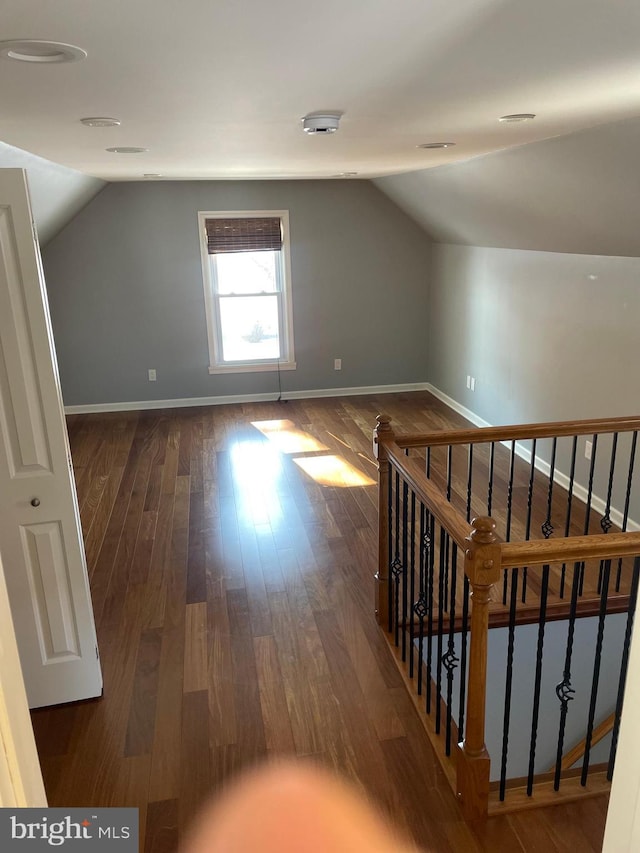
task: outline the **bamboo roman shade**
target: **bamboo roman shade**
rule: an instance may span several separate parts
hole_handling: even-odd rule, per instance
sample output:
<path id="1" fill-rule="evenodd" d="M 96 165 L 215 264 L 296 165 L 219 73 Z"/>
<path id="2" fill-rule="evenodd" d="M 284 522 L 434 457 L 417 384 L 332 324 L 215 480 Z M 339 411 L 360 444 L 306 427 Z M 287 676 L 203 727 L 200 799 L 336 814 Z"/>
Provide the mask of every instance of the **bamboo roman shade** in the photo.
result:
<path id="1" fill-rule="evenodd" d="M 282 236 L 281 221 L 279 217 L 248 217 L 244 218 L 214 218 L 205 220 L 208 254 L 238 252 L 276 250 L 281 250 L 283 240 Z"/>

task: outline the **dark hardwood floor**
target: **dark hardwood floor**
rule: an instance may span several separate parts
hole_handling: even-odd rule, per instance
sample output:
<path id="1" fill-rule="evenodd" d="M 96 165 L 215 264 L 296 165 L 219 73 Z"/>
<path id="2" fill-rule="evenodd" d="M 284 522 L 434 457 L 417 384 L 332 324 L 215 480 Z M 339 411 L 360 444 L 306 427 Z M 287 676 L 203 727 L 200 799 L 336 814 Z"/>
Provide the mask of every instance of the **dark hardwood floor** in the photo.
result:
<path id="1" fill-rule="evenodd" d="M 373 594 L 377 533 L 376 489 L 370 437 L 376 414 L 384 410 L 407 432 L 465 423 L 427 393 L 404 394 L 69 417 L 69 427 L 105 682 L 103 699 L 32 712 L 50 805 L 139 806 L 143 851 L 173 851 L 200 805 L 246 767 L 282 755 L 298 756 L 333 768 L 361 789 L 426 851 L 600 851 L 607 803 L 604 798 L 493 819 L 473 830 L 465 824 L 373 617 Z"/>

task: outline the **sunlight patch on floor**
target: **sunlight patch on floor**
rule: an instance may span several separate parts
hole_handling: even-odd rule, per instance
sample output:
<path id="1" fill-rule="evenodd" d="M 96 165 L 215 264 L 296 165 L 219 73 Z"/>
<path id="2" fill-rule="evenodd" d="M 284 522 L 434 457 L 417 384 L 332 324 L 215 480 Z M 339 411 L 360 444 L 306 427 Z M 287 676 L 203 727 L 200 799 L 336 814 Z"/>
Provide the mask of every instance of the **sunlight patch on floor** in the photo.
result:
<path id="1" fill-rule="evenodd" d="M 274 444 L 281 452 L 287 454 L 326 451 L 327 447 L 311 435 L 298 428 L 292 420 L 275 420 L 255 421 L 251 424 Z"/>
<path id="2" fill-rule="evenodd" d="M 341 457 L 333 455 L 325 455 L 309 457 L 297 458 L 293 460 L 303 471 L 320 485 L 339 487 L 370 486 L 375 485 L 375 481 L 360 471 Z"/>

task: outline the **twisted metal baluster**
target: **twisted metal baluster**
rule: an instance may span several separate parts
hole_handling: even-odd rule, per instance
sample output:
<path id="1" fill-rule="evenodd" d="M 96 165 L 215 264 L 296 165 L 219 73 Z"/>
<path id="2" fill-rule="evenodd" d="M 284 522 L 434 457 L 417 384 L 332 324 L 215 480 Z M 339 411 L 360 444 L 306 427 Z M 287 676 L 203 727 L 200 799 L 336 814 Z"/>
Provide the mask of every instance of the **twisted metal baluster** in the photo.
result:
<path id="1" fill-rule="evenodd" d="M 598 434 L 594 434 L 592 438 L 592 453 L 589 474 L 587 503 L 586 506 L 584 532 L 585 535 L 589 534 L 591 506 L 593 493 L 593 486 L 596 458 Z M 583 593 L 585 568 L 585 563 L 582 561 L 580 571 L 580 584 L 579 593 L 581 597 Z"/>
<path id="2" fill-rule="evenodd" d="M 463 599 L 461 641 L 460 668 L 460 691 L 459 708 L 458 731 L 458 738 L 460 743 L 464 738 L 465 709 L 466 689 L 467 667 L 467 649 L 470 585 L 468 577 L 464 574 L 463 587 Z"/>
<path id="3" fill-rule="evenodd" d="M 423 666 L 424 631 L 424 622 L 427 611 L 425 599 L 425 574 L 428 561 L 428 549 L 430 546 L 427 530 L 426 512 L 424 504 L 420 502 L 420 543 L 419 566 L 419 593 L 418 598 L 413 607 L 414 612 L 419 621 L 418 662 L 417 693 L 421 696 L 422 690 Z"/>
<path id="4" fill-rule="evenodd" d="M 570 470 L 567 504 L 567 512 L 565 526 L 565 538 L 569 537 L 571 521 L 571 517 L 573 493 L 573 489 L 575 477 L 575 472 L 577 448 L 577 444 L 578 436 L 573 436 Z M 564 595 L 566 572 L 566 563 L 562 563 L 561 572 L 560 598 L 563 599 Z"/>
<path id="5" fill-rule="evenodd" d="M 505 702 L 503 724 L 503 735 L 499 797 L 502 802 L 505 798 L 507 763 L 510 720 L 512 685 L 513 662 L 517 597 L 518 572 L 517 568 L 512 568 L 511 595 L 509 617 L 506 679 L 505 686 Z"/>
<path id="6" fill-rule="evenodd" d="M 409 558 L 408 553 L 408 485 L 406 481 L 403 481 L 402 500 L 402 571 L 401 575 L 402 599 L 402 661 L 406 662 L 406 630 L 407 608 L 407 570 Z"/>
<path id="7" fill-rule="evenodd" d="M 532 439 L 532 446 L 530 462 L 530 473 L 527 497 L 527 511 L 525 535 L 527 542 L 530 538 L 531 523 L 532 504 L 535 476 L 535 460 L 536 456 L 537 438 Z M 528 571 L 528 567 L 524 565 L 523 570 L 522 599 L 522 603 L 526 603 L 527 579 Z"/>
<path id="8" fill-rule="evenodd" d="M 443 647 L 443 631 L 445 583 L 445 577 L 448 572 L 448 566 L 444 560 L 449 551 L 446 546 L 448 535 L 447 531 L 441 526 L 440 535 L 440 548 L 438 594 L 438 618 L 437 641 L 436 710 L 435 730 L 438 735 L 440 733 L 441 713 L 442 669 Z"/>
<path id="9" fill-rule="evenodd" d="M 552 450 L 550 467 L 548 493 L 547 504 L 547 515 L 545 520 L 541 527 L 541 531 L 547 540 L 555 530 L 551 521 L 552 511 L 553 489 L 554 485 L 557 444 L 557 437 L 553 437 Z"/>
<path id="10" fill-rule="evenodd" d="M 560 711 L 559 734 L 556 755 L 556 761 L 554 779 L 554 790 L 559 791 L 566 724 L 569 702 L 573 700 L 575 691 L 571 684 L 571 665 L 575 628 L 580 574 L 578 562 L 574 567 L 566 647 L 562 681 L 556 685 L 555 691 L 560 703 Z"/>
<path id="11" fill-rule="evenodd" d="M 428 623 L 427 646 L 427 675 L 426 698 L 426 713 L 431 714 L 432 653 L 433 635 L 434 582 L 435 540 L 435 520 L 434 516 L 430 514 L 429 519 L 429 528 L 430 546 L 428 556 L 428 602 L 427 607 Z"/>
<path id="12" fill-rule="evenodd" d="M 487 516 L 491 516 L 492 506 L 494 473 L 495 451 L 495 442 L 491 442 L 490 449 L 489 474 L 487 497 Z"/>
<path id="13" fill-rule="evenodd" d="M 452 701 L 454 671 L 460 659 L 455 654 L 454 634 L 455 630 L 455 618 L 457 567 L 457 545 L 454 541 L 451 550 L 451 572 L 450 595 L 449 630 L 447 650 L 442 659 L 443 664 L 447 672 L 446 728 L 445 749 L 447 757 L 451 754 L 451 731 L 452 713 L 451 709 Z"/>
<path id="14" fill-rule="evenodd" d="M 416 499 L 415 492 L 411 491 L 410 525 L 411 536 L 410 551 L 410 581 L 409 600 L 411 604 L 410 612 L 409 639 L 410 654 L 409 661 L 409 677 L 413 679 L 414 671 L 414 653 L 415 649 L 414 642 L 414 609 L 413 605 L 415 597 L 415 562 L 416 540 Z"/>
<path id="15" fill-rule="evenodd" d="M 473 458 L 474 444 L 469 444 L 468 467 L 467 490 L 466 517 L 467 522 L 471 522 L 471 510 L 472 488 Z"/>
<path id="16" fill-rule="evenodd" d="M 538 634 L 536 661 L 536 671 L 534 685 L 534 697 L 529 758 L 529 766 L 527 780 L 527 795 L 532 796 L 536 748 L 537 742 L 540 696 L 546 615 L 549 575 L 549 564 L 544 564 L 542 572 L 542 581 L 540 597 L 540 618 Z"/>
<path id="17" fill-rule="evenodd" d="M 611 563 L 610 559 L 604 561 L 600 607 L 594 663 L 592 686 L 584 755 L 581 776 L 581 785 L 585 786 L 587 781 L 594 721 L 595 715 L 601 663 L 601 658 L 606 612 Z"/>
<path id="18" fill-rule="evenodd" d="M 508 543 L 510 541 L 512 510 L 513 481 L 514 475 L 515 453 L 515 440 L 512 439 L 510 451 L 510 471 L 507 492 L 507 507 L 506 530 L 506 534 L 505 538 Z M 502 602 L 505 606 L 507 601 L 508 577 L 508 570 L 505 569 L 503 575 L 503 588 Z"/>

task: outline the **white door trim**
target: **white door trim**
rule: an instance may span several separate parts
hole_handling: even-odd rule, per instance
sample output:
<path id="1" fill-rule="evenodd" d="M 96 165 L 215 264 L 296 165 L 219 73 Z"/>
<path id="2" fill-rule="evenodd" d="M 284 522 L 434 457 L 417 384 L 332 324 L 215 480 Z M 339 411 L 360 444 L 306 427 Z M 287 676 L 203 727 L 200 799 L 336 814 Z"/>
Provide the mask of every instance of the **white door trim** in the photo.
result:
<path id="1" fill-rule="evenodd" d="M 43 807 L 47 805 L 47 801 L 29 712 L 3 570 L 0 561 L 0 807 L 7 808 L 30 807 Z"/>

